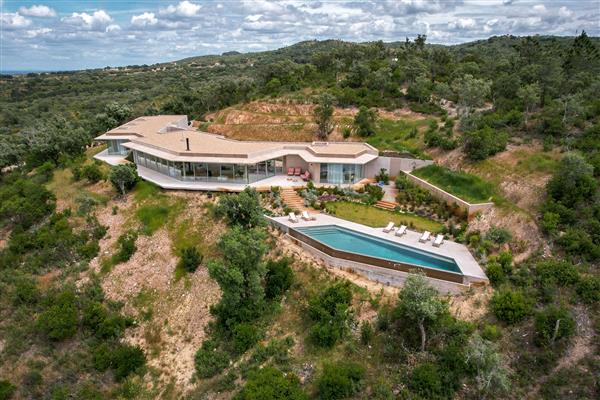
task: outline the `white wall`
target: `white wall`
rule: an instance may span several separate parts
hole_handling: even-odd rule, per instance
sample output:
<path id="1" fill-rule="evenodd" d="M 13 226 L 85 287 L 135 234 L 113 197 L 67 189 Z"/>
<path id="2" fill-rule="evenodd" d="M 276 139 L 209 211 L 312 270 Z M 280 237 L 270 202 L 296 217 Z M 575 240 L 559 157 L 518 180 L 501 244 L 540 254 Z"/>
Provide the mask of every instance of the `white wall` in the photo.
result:
<path id="1" fill-rule="evenodd" d="M 390 176 L 397 176 L 400 171 L 409 171 L 429 165 L 434 163 L 430 160 L 413 159 L 409 158 L 379 156 L 378 158 L 366 164 L 365 169 L 365 177 L 372 178 L 379 173 L 381 168 L 385 168 Z"/>

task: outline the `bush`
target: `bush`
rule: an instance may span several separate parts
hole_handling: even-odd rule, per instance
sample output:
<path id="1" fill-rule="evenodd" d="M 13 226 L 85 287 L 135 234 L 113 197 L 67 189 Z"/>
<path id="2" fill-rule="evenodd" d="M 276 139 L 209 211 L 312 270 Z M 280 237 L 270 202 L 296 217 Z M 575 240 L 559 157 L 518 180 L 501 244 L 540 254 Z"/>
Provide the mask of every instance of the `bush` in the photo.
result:
<path id="1" fill-rule="evenodd" d="M 96 183 L 102 179 L 103 179 L 103 176 L 101 171 L 99 167 L 96 163 L 90 163 L 92 164 L 87 164 L 82 167 L 81 170 L 81 177 L 85 178 L 86 179 L 91 183 Z"/>
<path id="2" fill-rule="evenodd" d="M 138 236 L 135 231 L 127 231 L 118 238 L 117 243 L 119 245 L 119 249 L 117 253 L 113 256 L 113 263 L 117 264 L 128 261 L 135 252 L 137 248 L 135 244 Z"/>
<path id="3" fill-rule="evenodd" d="M 388 174 L 386 169 L 385 168 L 381 168 L 379 172 L 374 178 L 376 182 L 383 182 L 384 184 L 388 184 L 389 182 L 389 174 Z"/>
<path id="4" fill-rule="evenodd" d="M 247 323 L 243 323 L 235 326 L 233 330 L 233 344 L 235 352 L 239 354 L 242 354 L 255 345 L 259 341 L 260 337 L 260 333 L 259 329 L 255 326 L 251 324 Z"/>
<path id="5" fill-rule="evenodd" d="M 293 374 L 289 373 L 284 375 L 281 371 L 273 367 L 268 366 L 257 371 L 250 375 L 243 389 L 233 398 L 236 400 L 307 400 L 308 396 L 303 391 L 298 378 Z"/>
<path id="6" fill-rule="evenodd" d="M 485 236 L 485 240 L 488 240 L 500 245 L 508 242 L 512 239 L 512 235 L 509 231 L 505 229 L 492 226 L 488 231 Z"/>
<path id="7" fill-rule="evenodd" d="M 485 127 L 481 129 L 465 133 L 464 140 L 464 151 L 468 158 L 475 161 L 485 159 L 497 153 L 505 150 L 508 140 L 508 135 L 504 132 L 497 132 L 493 129 L 489 127 Z"/>
<path id="8" fill-rule="evenodd" d="M 7 400 L 11 399 L 16 390 L 16 387 L 6 380 L 0 380 L 0 400 Z"/>
<path id="9" fill-rule="evenodd" d="M 16 305 L 24 304 L 31 305 L 35 304 L 39 301 L 41 296 L 40 292 L 38 288 L 33 280 L 28 278 L 23 277 L 16 280 L 15 285 L 15 290 L 13 296 L 13 303 Z"/>
<path id="10" fill-rule="evenodd" d="M 488 262 L 485 272 L 491 283 L 496 286 L 504 282 L 506 278 L 504 271 L 501 264 L 497 262 Z"/>
<path id="11" fill-rule="evenodd" d="M 541 346 L 552 345 L 557 341 L 571 337 L 575 332 L 575 321 L 568 310 L 551 305 L 536 314 L 535 321 L 536 338 L 535 343 Z"/>
<path id="12" fill-rule="evenodd" d="M 600 277 L 594 276 L 585 276 L 580 279 L 576 287 L 576 291 L 580 298 L 584 303 L 590 304 L 594 304 L 600 302 Z"/>
<path id="13" fill-rule="evenodd" d="M 129 190 L 133 188 L 139 179 L 137 172 L 137 168 L 135 164 L 129 163 L 131 164 L 123 164 L 117 165 L 112 167 L 109 176 L 109 180 L 118 191 L 123 195 Z"/>
<path id="14" fill-rule="evenodd" d="M 313 342 L 319 346 L 326 347 L 331 347 L 347 333 L 350 316 L 350 304 L 352 299 L 352 295 L 349 285 L 339 283 L 328 288 L 317 297 L 310 301 L 309 308 L 309 313 L 310 317 L 315 323 L 310 331 L 310 337 Z"/>
<path id="15" fill-rule="evenodd" d="M 373 338 L 374 332 L 371 323 L 368 321 L 364 321 L 361 325 L 360 334 L 361 342 L 365 345 L 370 344 Z"/>
<path id="16" fill-rule="evenodd" d="M 131 374 L 139 372 L 144 366 L 146 362 L 145 356 L 141 348 L 137 346 L 126 345 L 118 343 L 103 342 L 93 350 L 92 354 L 94 367 L 100 371 L 104 371 L 110 368 L 119 382 L 123 380 Z"/>
<path id="17" fill-rule="evenodd" d="M 543 284 L 553 284 L 563 286 L 572 285 L 578 282 L 579 278 L 579 273 L 574 265 L 568 262 L 551 260 L 538 263 L 535 267 L 537 279 Z"/>
<path id="18" fill-rule="evenodd" d="M 197 267 L 202 263 L 203 259 L 203 255 L 198 251 L 196 247 L 192 246 L 181 249 L 181 257 L 179 263 L 179 267 L 187 271 L 192 273 L 196 271 Z"/>
<path id="19" fill-rule="evenodd" d="M 530 313 L 531 307 L 530 303 L 525 298 L 524 294 L 520 291 L 508 289 L 501 289 L 495 292 L 490 302 L 491 309 L 498 319 L 507 323 L 508 324 L 514 324 L 522 320 Z"/>
<path id="20" fill-rule="evenodd" d="M 205 340 L 200 348 L 195 355 L 195 366 L 198 376 L 202 378 L 209 378 L 223 371 L 229 364 L 229 356 L 224 352 L 218 349 L 216 343 L 211 340 Z"/>
<path id="21" fill-rule="evenodd" d="M 490 324 L 486 324 L 483 329 L 481 333 L 481 337 L 486 340 L 490 341 L 494 341 L 498 339 L 503 335 L 497 325 Z"/>
<path id="22" fill-rule="evenodd" d="M 267 269 L 265 280 L 265 296 L 269 299 L 273 299 L 284 294 L 291 286 L 293 282 L 293 272 L 289 265 L 290 260 L 286 258 L 282 258 L 277 260 L 268 260 L 266 265 Z"/>
<path id="23" fill-rule="evenodd" d="M 114 339 L 119 338 L 127 327 L 131 325 L 130 320 L 117 314 L 111 314 L 100 302 L 92 302 L 87 305 L 83 312 L 82 322 L 84 327 L 88 328 L 97 337 L 103 339 Z"/>
<path id="24" fill-rule="evenodd" d="M 72 337 L 76 333 L 78 325 L 78 312 L 75 293 L 70 290 L 66 290 L 48 298 L 48 302 L 49 306 L 42 312 L 37 321 L 38 329 L 42 332 L 49 338 L 57 341 Z"/>
<path id="25" fill-rule="evenodd" d="M 443 392 L 443 384 L 437 365 L 433 363 L 427 362 L 421 364 L 414 368 L 409 383 L 409 388 L 420 396 L 425 399 L 432 399 L 441 397 Z"/>
<path id="26" fill-rule="evenodd" d="M 349 362 L 339 362 L 335 363 L 326 363 L 323 368 L 323 372 L 316 381 L 319 399 L 326 400 L 343 399 L 354 395 L 361 390 L 365 373 L 365 368 L 358 364 Z"/>

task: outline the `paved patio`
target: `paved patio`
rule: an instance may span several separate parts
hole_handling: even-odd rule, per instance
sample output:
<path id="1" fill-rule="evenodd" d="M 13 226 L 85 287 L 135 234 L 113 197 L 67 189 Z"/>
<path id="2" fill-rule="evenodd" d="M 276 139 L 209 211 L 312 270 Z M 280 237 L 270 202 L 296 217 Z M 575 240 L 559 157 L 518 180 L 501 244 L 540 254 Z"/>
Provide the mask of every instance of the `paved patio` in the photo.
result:
<path id="1" fill-rule="evenodd" d="M 371 235 L 380 238 L 412 247 L 424 251 L 454 259 L 463 274 L 469 283 L 480 282 L 489 282 L 487 277 L 484 272 L 466 246 L 446 239 L 440 247 L 434 247 L 431 240 L 425 243 L 418 242 L 421 235 L 419 232 L 408 230 L 406 234 L 400 237 L 395 236 L 394 232 L 386 233 L 383 232 L 383 227 L 377 228 L 370 227 L 328 215 L 323 214 L 319 214 L 314 221 L 304 221 L 299 218 L 299 222 L 295 223 L 290 222 L 288 217 L 274 217 L 270 219 L 284 226 L 293 228 L 300 227 L 331 225 L 336 225 Z"/>

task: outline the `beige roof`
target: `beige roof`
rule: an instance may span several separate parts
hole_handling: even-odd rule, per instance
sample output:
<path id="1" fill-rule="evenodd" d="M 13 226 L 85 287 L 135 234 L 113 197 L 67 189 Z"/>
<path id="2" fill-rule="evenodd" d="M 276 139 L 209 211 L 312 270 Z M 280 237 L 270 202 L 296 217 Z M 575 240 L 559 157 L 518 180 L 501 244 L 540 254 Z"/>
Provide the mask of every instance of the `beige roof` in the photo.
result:
<path id="1" fill-rule="evenodd" d="M 203 132 L 187 127 L 187 117 L 178 115 L 142 117 L 109 131 L 95 139 L 100 140 L 121 139 L 126 138 L 130 141 L 123 146 L 145 152 L 163 158 L 175 161 L 210 161 L 248 163 L 253 163 L 286 155 L 295 154 L 300 156 L 308 162 L 322 162 L 363 163 L 370 161 L 378 156 L 378 151 L 366 143 L 348 142 L 286 142 L 240 141 L 226 138 L 222 136 Z M 190 150 L 186 150 L 186 139 L 189 139 Z"/>

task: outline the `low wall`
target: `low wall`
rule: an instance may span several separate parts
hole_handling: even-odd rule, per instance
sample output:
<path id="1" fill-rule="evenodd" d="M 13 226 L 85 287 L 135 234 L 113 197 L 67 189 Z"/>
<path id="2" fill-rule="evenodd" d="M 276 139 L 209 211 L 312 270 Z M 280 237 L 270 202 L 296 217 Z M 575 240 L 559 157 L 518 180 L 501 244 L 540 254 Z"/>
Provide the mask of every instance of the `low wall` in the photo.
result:
<path id="1" fill-rule="evenodd" d="M 472 204 L 456 196 L 451 194 L 436 186 L 424 180 L 405 171 L 404 172 L 409 180 L 433 194 L 434 196 L 446 201 L 450 205 L 456 204 L 468 212 L 468 216 L 472 216 L 478 212 L 482 212 L 495 206 L 493 202 Z"/>
<path id="2" fill-rule="evenodd" d="M 364 176 L 368 178 L 372 178 L 380 172 L 381 168 L 383 168 L 387 170 L 388 175 L 395 176 L 402 171 L 411 171 L 434 163 L 432 162 L 434 161 L 409 158 L 397 157 L 379 156 L 378 158 L 368 163 L 365 168 Z"/>

